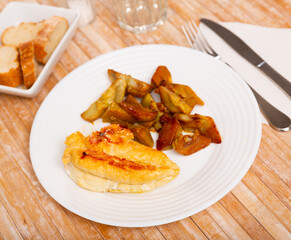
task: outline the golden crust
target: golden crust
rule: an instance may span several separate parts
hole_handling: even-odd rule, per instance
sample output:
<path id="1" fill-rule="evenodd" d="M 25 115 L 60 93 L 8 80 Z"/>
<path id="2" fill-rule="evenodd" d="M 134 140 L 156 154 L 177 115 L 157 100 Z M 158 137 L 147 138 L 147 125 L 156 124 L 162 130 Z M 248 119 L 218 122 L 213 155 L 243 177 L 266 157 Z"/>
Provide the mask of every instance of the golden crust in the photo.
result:
<path id="1" fill-rule="evenodd" d="M 21 70 L 19 64 L 19 55 L 17 49 L 13 46 L 2 46 L 4 47 L 8 47 L 12 49 L 14 49 L 15 53 L 17 53 L 15 57 L 11 62 L 17 63 L 17 66 L 13 68 L 10 68 L 9 71 L 5 72 L 0 72 L 0 85 L 3 85 L 12 87 L 16 87 L 22 84 L 22 77 Z"/>
<path id="2" fill-rule="evenodd" d="M 54 16 L 50 18 L 45 20 L 43 20 L 40 24 L 41 28 L 40 28 L 34 41 L 35 57 L 37 61 L 43 64 L 45 64 L 54 49 L 51 49 L 51 52 L 47 52 L 46 47 L 46 46 L 49 42 L 54 31 L 56 27 L 60 22 L 64 21 L 66 25 L 66 29 L 68 29 L 68 22 L 65 18 L 57 16 Z"/>
<path id="3" fill-rule="evenodd" d="M 133 141 L 133 135 L 130 130 L 121 127 L 117 125 L 111 125 L 104 128 L 100 131 L 93 132 L 91 136 L 85 137 L 79 132 L 74 133 L 67 138 L 66 143 L 67 147 L 63 156 L 63 162 L 65 165 L 71 162 L 76 168 L 103 179 L 106 179 L 119 184 L 131 185 L 139 185 L 148 184 L 152 186 L 158 186 L 157 182 L 162 182 L 166 183 L 177 177 L 179 173 L 179 167 L 174 163 L 163 153 L 155 149 L 150 148 Z"/>
<path id="4" fill-rule="evenodd" d="M 11 45 L 17 47 L 19 46 L 19 44 L 33 40 L 35 36 L 39 26 L 38 23 L 31 22 L 27 23 L 28 22 L 22 22 L 17 26 L 13 26 L 6 28 L 3 32 L 1 36 L 1 41 L 3 45 Z M 24 33 L 26 33 L 25 35 L 24 37 Z"/>
<path id="5" fill-rule="evenodd" d="M 13 68 L 9 70 L 9 72 L 4 73 L 0 73 L 0 85 L 4 85 L 12 87 L 16 87 L 22 84 L 22 80 L 20 67 L 18 66 L 17 68 Z"/>
<path id="6" fill-rule="evenodd" d="M 31 41 L 19 45 L 18 49 L 20 54 L 20 61 L 23 78 L 24 86 L 25 84 L 26 88 L 30 88 L 34 83 L 36 79 L 36 63 L 34 59 L 34 53 L 33 42 Z"/>

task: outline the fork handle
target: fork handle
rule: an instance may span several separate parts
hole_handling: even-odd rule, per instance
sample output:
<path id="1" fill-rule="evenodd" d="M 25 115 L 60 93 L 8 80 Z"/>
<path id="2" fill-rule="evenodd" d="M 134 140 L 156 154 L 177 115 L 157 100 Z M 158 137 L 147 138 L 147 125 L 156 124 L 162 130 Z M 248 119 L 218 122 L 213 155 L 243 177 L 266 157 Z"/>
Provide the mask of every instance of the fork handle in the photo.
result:
<path id="1" fill-rule="evenodd" d="M 279 131 L 286 131 L 290 130 L 291 126 L 291 122 L 290 118 L 276 108 L 268 102 L 260 95 L 250 86 L 249 86 L 253 93 L 264 115 L 272 128 Z"/>

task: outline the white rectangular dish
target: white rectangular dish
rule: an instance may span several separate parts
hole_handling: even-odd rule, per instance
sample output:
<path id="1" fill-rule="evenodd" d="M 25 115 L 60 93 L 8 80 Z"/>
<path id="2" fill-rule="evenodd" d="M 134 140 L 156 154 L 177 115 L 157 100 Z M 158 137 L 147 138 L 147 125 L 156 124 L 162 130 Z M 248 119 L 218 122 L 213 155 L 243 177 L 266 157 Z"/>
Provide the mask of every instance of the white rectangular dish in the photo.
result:
<path id="1" fill-rule="evenodd" d="M 12 26 L 16 26 L 22 22 L 38 22 L 53 16 L 61 16 L 67 19 L 69 24 L 69 28 L 52 54 L 48 61 L 44 66 L 34 84 L 30 89 L 25 89 L 22 87 L 11 87 L 0 85 L 0 93 L 4 93 L 8 94 L 21 96 L 26 97 L 35 97 L 39 92 L 41 88 L 46 81 L 52 70 L 64 51 L 69 40 L 72 38 L 75 31 L 78 26 L 78 23 L 80 15 L 78 11 L 62 8 L 56 7 L 37 4 L 26 3 L 18 2 L 11 2 L 6 6 L 0 14 L 0 37 L 5 29 Z"/>

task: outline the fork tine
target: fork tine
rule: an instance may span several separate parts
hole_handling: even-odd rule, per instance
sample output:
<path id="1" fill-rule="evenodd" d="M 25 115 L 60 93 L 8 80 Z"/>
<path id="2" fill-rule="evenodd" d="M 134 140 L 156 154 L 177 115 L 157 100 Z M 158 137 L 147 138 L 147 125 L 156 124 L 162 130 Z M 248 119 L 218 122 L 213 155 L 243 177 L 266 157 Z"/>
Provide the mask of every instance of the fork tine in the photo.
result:
<path id="1" fill-rule="evenodd" d="M 203 34 L 198 27 L 194 21 L 193 20 L 191 21 L 194 26 L 198 36 L 200 36 L 199 39 L 202 43 L 203 43 L 204 47 L 208 49 L 208 52 L 212 53 L 210 54 L 213 55 L 217 56 L 218 54 L 215 52 L 206 39 Z"/>
<path id="2" fill-rule="evenodd" d="M 207 48 L 206 49 L 203 43 L 199 37 L 196 30 L 194 29 L 193 24 L 193 20 L 191 24 L 191 22 L 188 22 L 188 24 L 190 31 L 195 37 L 194 38 L 195 43 L 196 41 L 198 48 L 199 46 L 199 50 L 207 53 L 210 54 L 210 53 Z M 194 21 L 194 25 L 197 29 L 197 27 L 195 23 Z"/>
<path id="3" fill-rule="evenodd" d="M 182 29 L 184 33 L 184 34 L 186 37 L 190 45 L 193 46 L 193 44 L 190 38 L 190 34 L 188 34 L 188 28 L 186 31 L 186 26 L 185 28 L 182 24 Z"/>
<path id="4" fill-rule="evenodd" d="M 188 41 L 193 48 L 206 53 L 215 57 L 219 57 L 218 55 L 209 44 L 205 37 L 196 24 L 194 20 L 190 21 L 186 24 L 183 26 L 182 24 L 182 29 Z"/>
<path id="5" fill-rule="evenodd" d="M 198 46 L 197 46 L 195 38 L 193 34 L 187 25 L 183 26 L 182 25 L 182 29 L 188 41 L 193 48 L 201 51 L 200 47 Z"/>

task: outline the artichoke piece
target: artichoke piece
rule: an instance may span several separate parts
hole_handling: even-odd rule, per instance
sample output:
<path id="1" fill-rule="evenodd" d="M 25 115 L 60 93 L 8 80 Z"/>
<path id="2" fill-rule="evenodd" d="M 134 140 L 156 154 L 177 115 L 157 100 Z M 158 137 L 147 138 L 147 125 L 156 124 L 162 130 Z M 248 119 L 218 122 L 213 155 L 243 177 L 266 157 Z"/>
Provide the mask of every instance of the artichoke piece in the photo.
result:
<path id="1" fill-rule="evenodd" d="M 181 134 L 176 138 L 174 140 L 172 144 L 174 150 L 183 155 L 189 155 L 194 153 L 206 147 L 211 143 L 211 139 L 204 136 L 200 134 L 201 133 L 197 130 L 196 130 L 193 135 L 185 135 Z"/>
<path id="2" fill-rule="evenodd" d="M 159 102 L 157 102 L 156 105 L 157 109 L 161 112 L 165 113 L 169 113 L 169 111 L 165 106 L 163 103 Z"/>
<path id="3" fill-rule="evenodd" d="M 138 122 L 138 124 L 148 128 L 151 128 L 153 125 L 154 127 L 154 125 L 156 122 L 156 120 L 152 120 L 154 121 L 142 121 Z"/>
<path id="4" fill-rule="evenodd" d="M 110 69 L 107 70 L 109 78 L 112 82 L 116 80 L 118 78 L 124 78 L 127 82 L 127 94 L 131 94 L 136 97 L 144 97 L 145 95 L 153 90 L 153 86 L 140 80 L 133 78 L 129 75 L 123 74 Z"/>
<path id="5" fill-rule="evenodd" d="M 162 125 L 160 122 L 160 117 L 164 116 L 163 115 L 167 110 L 162 103 L 159 103 L 155 102 L 150 93 L 149 93 L 145 95 L 141 102 L 141 103 L 144 107 L 149 108 L 155 110 L 159 111 L 158 112 L 156 119 L 153 124 L 154 129 L 157 131 L 160 129 L 161 129 Z"/>
<path id="6" fill-rule="evenodd" d="M 135 79 L 129 76 L 128 81 L 127 93 L 132 94 L 132 95 L 137 97 L 141 97 L 141 98 L 145 96 L 145 95 L 153 90 L 153 87 L 149 84 L 139 80 Z"/>
<path id="7" fill-rule="evenodd" d="M 130 129 L 130 128 L 134 125 L 130 123 L 116 118 L 115 117 L 111 117 L 109 121 L 105 121 L 103 120 L 104 122 L 108 122 L 112 124 L 117 124 L 122 126 L 123 127 Z"/>
<path id="8" fill-rule="evenodd" d="M 158 67 L 155 72 L 153 76 L 152 77 L 151 82 L 154 87 L 157 87 L 165 85 L 169 83 L 172 83 L 172 79 L 171 74 L 167 68 L 166 66 L 158 66 Z"/>
<path id="9" fill-rule="evenodd" d="M 165 113 L 158 111 L 158 114 L 154 123 L 153 126 L 156 131 L 160 130 L 162 127 L 162 123 L 161 125 L 160 119 L 163 115 Z"/>
<path id="10" fill-rule="evenodd" d="M 164 151 L 162 150 L 167 150 L 172 148 L 172 143 L 175 138 L 181 133 L 181 128 L 179 122 L 173 117 L 174 118 L 170 117 L 166 116 L 168 117 L 163 117 L 163 124 L 158 136 L 157 143 L 157 150 Z"/>
<path id="11" fill-rule="evenodd" d="M 131 94 L 130 94 L 126 97 L 125 102 L 140 104 L 139 103 Z"/>
<path id="12" fill-rule="evenodd" d="M 95 121 L 98 118 L 102 115 L 107 108 L 113 101 L 117 102 L 121 102 L 124 98 L 127 85 L 126 81 L 122 78 L 118 78 L 117 80 L 113 82 L 109 88 L 104 92 L 98 100 L 91 104 L 89 108 L 81 114 L 81 117 L 85 120 L 91 122 Z"/>
<path id="13" fill-rule="evenodd" d="M 178 114 L 174 114 L 175 118 L 180 121 L 185 122 L 190 122 L 194 120 L 192 118 L 191 115 L 180 113 L 176 113 Z"/>
<path id="14" fill-rule="evenodd" d="M 183 129 L 189 131 L 189 129 L 195 130 L 199 130 L 201 134 L 211 139 L 211 142 L 216 143 L 221 143 L 221 137 L 219 132 L 214 121 L 211 117 L 198 114 L 191 115 L 192 119 L 192 122 L 181 122 L 181 127 L 182 125 Z"/>
<path id="15" fill-rule="evenodd" d="M 182 113 L 189 114 L 192 110 L 192 108 L 180 97 L 176 94 L 165 87 L 164 86 L 160 86 L 159 88 L 159 92 L 161 99 L 162 102 L 169 111 L 173 113 Z"/>
<path id="16" fill-rule="evenodd" d="M 152 102 L 155 102 L 153 98 L 150 93 L 148 93 L 142 98 L 141 103 L 142 105 L 147 108 L 150 108 Z"/>
<path id="17" fill-rule="evenodd" d="M 183 99 L 187 104 L 193 108 L 196 104 L 200 105 L 204 105 L 204 103 L 197 95 L 192 89 L 192 88 L 186 85 L 180 84 L 169 84 L 165 86 L 170 90 L 175 93 Z"/>
<path id="18" fill-rule="evenodd" d="M 112 102 L 111 104 L 101 116 L 101 117 L 103 120 L 103 122 L 108 122 L 112 123 L 112 120 L 118 120 L 116 119 L 130 123 L 135 123 L 136 121 L 136 120 L 115 102 Z"/>
<path id="19" fill-rule="evenodd" d="M 154 146 L 154 142 L 150 132 L 150 129 L 147 127 L 142 126 L 138 125 L 134 125 L 131 127 L 128 128 L 133 132 L 135 140 L 142 144 L 147 146 L 152 147 Z"/>
<path id="20" fill-rule="evenodd" d="M 120 73 L 111 69 L 109 69 L 107 70 L 108 76 L 111 82 L 113 82 L 117 79 L 119 78 L 123 78 L 123 79 L 127 80 L 127 75 Z"/>
<path id="21" fill-rule="evenodd" d="M 151 121 L 155 120 L 158 113 L 158 111 L 150 109 L 148 109 L 144 107 L 139 103 L 138 104 L 136 103 L 126 102 L 124 101 L 118 104 L 128 113 L 132 116 L 138 121 Z"/>

